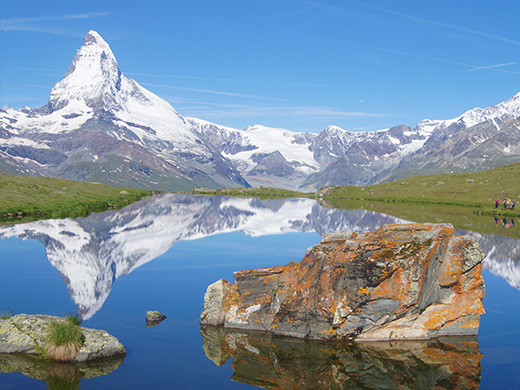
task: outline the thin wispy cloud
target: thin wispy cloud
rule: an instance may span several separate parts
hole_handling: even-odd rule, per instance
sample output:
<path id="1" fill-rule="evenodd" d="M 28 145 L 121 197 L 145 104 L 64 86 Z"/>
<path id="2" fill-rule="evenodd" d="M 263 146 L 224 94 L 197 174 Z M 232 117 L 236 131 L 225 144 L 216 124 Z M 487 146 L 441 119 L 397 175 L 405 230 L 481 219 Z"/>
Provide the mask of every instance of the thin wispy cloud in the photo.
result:
<path id="1" fill-rule="evenodd" d="M 216 90 L 202 89 L 186 87 L 175 86 L 163 84 L 140 83 L 144 86 L 151 87 L 155 87 L 187 91 L 218 95 L 246 98 L 262 100 L 272 100 L 283 101 L 283 99 L 246 94 L 232 92 L 220 91 Z"/>
<path id="2" fill-rule="evenodd" d="M 185 79 L 206 81 L 229 82 L 243 83 L 276 85 L 295 86 L 318 87 L 330 87 L 329 85 L 313 83 L 303 83 L 281 82 L 273 82 L 262 80 L 245 80 L 241 79 L 219 78 L 212 78 L 195 76 L 183 75 L 167 75 L 157 74 L 143 73 L 125 72 L 125 74 L 133 77 L 137 76 L 159 78 L 164 78 Z"/>
<path id="3" fill-rule="evenodd" d="M 60 69 L 56 69 L 34 68 L 3 68 L 1 69 L 5 72 L 9 71 L 12 72 L 29 72 L 35 74 L 56 78 L 58 77 L 59 78 L 63 77 L 64 71 L 66 70 Z"/>
<path id="4" fill-rule="evenodd" d="M 457 61 L 448 60 L 443 58 L 428 56 L 397 50 L 372 46 L 356 44 L 348 42 L 340 42 L 343 44 L 355 46 L 377 51 L 385 52 L 390 53 L 432 61 L 450 64 L 459 66 L 467 68 L 466 72 L 467 71 L 484 70 L 489 70 L 506 73 L 516 74 L 520 74 L 520 72 L 507 70 L 501 67 L 509 66 L 517 64 L 517 62 L 512 62 L 486 66 L 480 66 L 464 63 Z"/>
<path id="5" fill-rule="evenodd" d="M 363 3 L 357 2 L 355 3 L 364 7 L 394 15 L 414 21 L 420 23 L 461 31 L 472 34 L 482 36 L 488 38 L 497 40 L 516 45 L 520 45 L 520 41 L 518 41 L 505 37 L 497 35 L 460 26 L 439 22 L 417 17 L 413 15 L 408 14 L 380 7 L 370 5 Z"/>
<path id="6" fill-rule="evenodd" d="M 278 15 L 278 17 L 285 17 L 296 16 L 312 12 L 316 12 L 318 10 L 336 14 L 344 12 L 338 7 L 321 1 L 311 0 L 288 0 L 287 3 L 293 4 L 294 8 L 290 11 Z M 280 2 L 279 0 L 275 0 L 274 3 Z"/>
<path id="7" fill-rule="evenodd" d="M 58 15 L 54 16 L 44 15 L 38 17 L 26 18 L 19 18 L 1 19 L 0 24 L 3 31 L 20 31 L 37 32 L 58 35 L 70 35 L 62 30 L 47 24 L 50 22 L 59 22 L 83 20 L 108 16 L 111 13 L 105 12 L 95 12 L 91 13 L 72 14 L 64 15 Z"/>
<path id="8" fill-rule="evenodd" d="M 501 68 L 507 66 L 515 65 L 518 63 L 516 62 L 511 62 L 507 63 L 504 63 L 492 65 L 476 67 L 473 68 L 468 70 L 468 72 L 477 70 L 494 69 Z"/>
<path id="9" fill-rule="evenodd" d="M 2 83 L 5 85 L 9 85 L 13 86 L 22 87 L 41 88 L 49 89 L 49 85 L 31 84 L 13 83 L 7 82 Z"/>
<path id="10" fill-rule="evenodd" d="M 3 68 L 3 70 L 16 71 L 25 71 L 34 72 L 32 71 L 41 72 L 47 72 L 45 73 L 52 72 L 60 72 L 63 70 L 62 69 L 42 68 L 25 68 L 22 67 L 18 68 Z"/>
<path id="11" fill-rule="evenodd" d="M 262 107 L 251 105 L 230 105 L 178 104 L 172 101 L 176 108 L 182 115 L 187 117 L 204 118 L 212 122 L 229 126 L 229 122 L 236 123 L 234 127 L 243 128 L 254 123 L 261 123 L 277 127 L 281 127 L 296 131 L 305 131 L 316 132 L 331 124 L 343 124 L 343 128 L 353 131 L 368 130 L 378 130 L 391 126 L 352 126 L 350 122 L 356 118 L 368 119 L 373 118 L 387 118 L 392 121 L 402 115 L 372 112 L 348 111 L 330 107 L 304 106 L 266 106 Z M 288 126 L 279 124 L 288 122 L 293 123 Z"/>
<path id="12" fill-rule="evenodd" d="M 422 55 L 403 51 L 385 48 L 371 46 L 352 43 L 350 42 L 342 42 L 340 43 L 345 44 L 364 48 L 372 50 L 402 55 L 412 57 L 433 61 L 446 63 L 449 64 L 461 66 L 468 68 L 476 68 L 476 66 L 456 61 L 449 60 L 437 57 L 427 56 Z"/>
<path id="13" fill-rule="evenodd" d="M 257 116 L 280 117 L 308 117 L 315 118 L 319 117 L 324 118 L 355 118 L 394 117 L 399 115 L 392 115 L 381 113 L 342 110 L 335 108 L 319 106 L 262 106 L 252 105 L 224 104 L 208 102 L 191 102 L 181 103 L 172 97 L 172 102 L 177 109 L 190 116 L 222 118 L 245 118 Z"/>

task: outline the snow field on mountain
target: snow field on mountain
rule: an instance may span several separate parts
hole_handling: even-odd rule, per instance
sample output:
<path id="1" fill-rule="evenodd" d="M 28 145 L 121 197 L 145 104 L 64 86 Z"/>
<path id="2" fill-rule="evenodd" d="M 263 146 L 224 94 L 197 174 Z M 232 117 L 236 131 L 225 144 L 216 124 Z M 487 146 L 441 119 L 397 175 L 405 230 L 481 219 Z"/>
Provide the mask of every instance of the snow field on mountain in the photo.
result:
<path id="1" fill-rule="evenodd" d="M 251 169 L 256 165 L 251 159 L 251 156 L 256 153 L 270 153 L 278 151 L 283 155 L 286 160 L 290 162 L 295 161 L 309 165 L 317 169 L 319 166 L 318 162 L 314 159 L 313 154 L 309 149 L 309 143 L 297 144 L 293 142 L 294 138 L 297 133 L 282 129 L 266 127 L 258 125 L 240 131 L 243 136 L 249 139 L 249 144 L 256 146 L 258 149 L 240 152 L 236 154 L 224 154 L 226 158 L 241 160 L 247 162 Z"/>
<path id="2" fill-rule="evenodd" d="M 10 109 L 7 112 L 17 121 L 13 126 L 17 134 L 22 135 L 35 132 L 43 132 L 55 134 L 69 132 L 78 129 L 88 120 L 92 118 L 93 114 L 93 110 L 87 106 L 84 102 L 77 100 L 73 100 L 65 107 L 48 114 L 37 114 L 28 115 L 23 112 Z"/>

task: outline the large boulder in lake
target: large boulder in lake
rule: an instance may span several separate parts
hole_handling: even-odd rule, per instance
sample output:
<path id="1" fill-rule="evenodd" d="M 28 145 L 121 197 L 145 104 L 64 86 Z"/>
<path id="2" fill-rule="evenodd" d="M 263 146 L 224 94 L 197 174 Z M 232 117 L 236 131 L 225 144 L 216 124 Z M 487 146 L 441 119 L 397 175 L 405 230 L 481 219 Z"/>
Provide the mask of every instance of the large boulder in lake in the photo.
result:
<path id="1" fill-rule="evenodd" d="M 54 321 L 63 321 L 60 317 L 44 315 L 35 315 L 19 314 L 6 319 L 0 320 L 0 353 L 15 353 L 40 354 L 46 344 L 46 340 L 49 324 Z M 118 339 L 103 330 L 91 329 L 82 327 L 81 330 L 84 337 L 84 342 L 75 361 L 80 362 L 95 359 L 104 358 L 126 354 L 125 348 Z"/>
<path id="2" fill-rule="evenodd" d="M 289 265 L 235 272 L 235 285 L 221 279 L 208 287 L 201 316 L 201 324 L 222 326 L 233 328 L 270 331 L 275 334 L 314 339 L 346 338 L 360 340 L 428 339 L 441 336 L 477 335 L 481 316 L 483 312 L 484 283 L 481 273 L 481 263 L 485 255 L 478 245 L 467 236 L 453 236 L 454 230 L 450 224 L 397 224 L 383 226 L 375 232 L 357 234 L 352 232 L 329 234 L 317 245 L 309 249 L 301 262 Z"/>

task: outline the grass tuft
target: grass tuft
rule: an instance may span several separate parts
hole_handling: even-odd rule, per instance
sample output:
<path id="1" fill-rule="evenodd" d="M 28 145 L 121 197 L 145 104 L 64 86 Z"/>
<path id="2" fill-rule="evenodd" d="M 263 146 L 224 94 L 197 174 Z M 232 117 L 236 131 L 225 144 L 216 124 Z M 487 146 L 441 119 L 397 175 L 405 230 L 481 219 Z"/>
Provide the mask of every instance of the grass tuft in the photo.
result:
<path id="1" fill-rule="evenodd" d="M 58 361 L 66 361 L 75 359 L 78 355 L 81 348 L 84 342 L 84 338 L 80 327 L 77 323 L 77 318 L 71 315 L 62 320 L 57 321 L 53 321 L 49 324 L 45 348 L 46 355 L 51 358 Z"/>
<path id="2" fill-rule="evenodd" d="M 46 346 L 45 349 L 47 356 L 57 361 L 63 362 L 70 361 L 74 360 L 78 355 L 80 351 L 81 346 L 69 343 L 70 344 L 66 344 L 58 346 L 51 344 Z"/>
<path id="3" fill-rule="evenodd" d="M 65 320 L 70 324 L 72 325 L 81 326 L 82 322 L 82 320 L 78 313 L 67 313 L 65 316 Z"/>
<path id="4" fill-rule="evenodd" d="M 1 320 L 5 320 L 10 318 L 14 315 L 14 311 L 8 308 L 6 309 L 1 309 L 0 314 L 0 318 Z"/>

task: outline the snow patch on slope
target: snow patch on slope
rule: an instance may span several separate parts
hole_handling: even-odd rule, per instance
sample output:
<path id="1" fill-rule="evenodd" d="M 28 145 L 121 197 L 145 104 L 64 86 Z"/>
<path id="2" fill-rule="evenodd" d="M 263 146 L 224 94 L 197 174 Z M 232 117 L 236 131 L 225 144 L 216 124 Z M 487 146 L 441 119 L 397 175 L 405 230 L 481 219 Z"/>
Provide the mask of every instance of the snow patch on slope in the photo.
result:
<path id="1" fill-rule="evenodd" d="M 250 144 L 255 145 L 258 149 L 240 152 L 234 155 L 228 154 L 224 154 L 225 158 L 236 159 L 247 162 L 252 169 L 254 165 L 251 160 L 251 156 L 256 153 L 270 153 L 278 151 L 282 154 L 287 161 L 291 162 L 295 161 L 306 164 L 317 169 L 319 166 L 318 162 L 314 159 L 313 154 L 309 149 L 309 144 L 298 144 L 294 142 L 294 137 L 297 133 L 282 129 L 257 125 L 246 128 L 243 132 Z"/>

